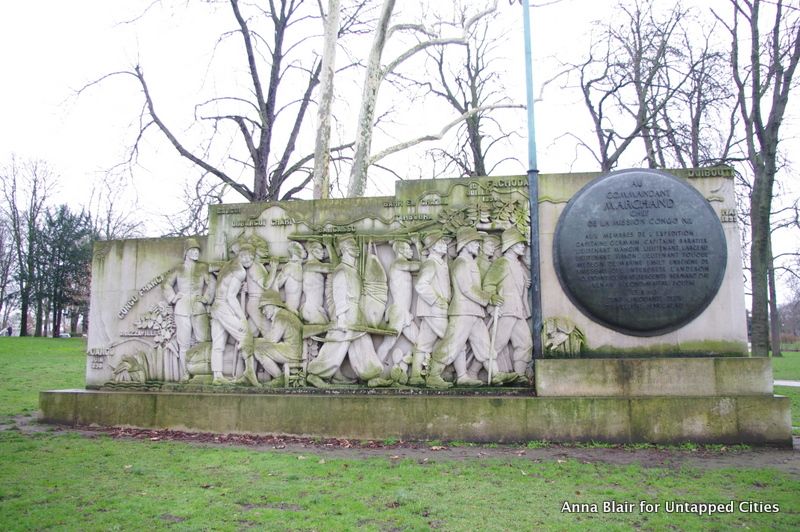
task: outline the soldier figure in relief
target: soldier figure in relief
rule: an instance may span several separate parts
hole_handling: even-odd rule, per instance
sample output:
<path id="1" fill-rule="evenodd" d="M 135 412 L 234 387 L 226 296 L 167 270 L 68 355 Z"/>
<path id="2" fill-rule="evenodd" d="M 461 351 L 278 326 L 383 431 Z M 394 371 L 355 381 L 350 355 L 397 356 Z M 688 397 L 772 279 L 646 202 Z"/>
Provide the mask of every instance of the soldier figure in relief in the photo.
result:
<path id="1" fill-rule="evenodd" d="M 176 339 L 179 351 L 179 371 L 181 380 L 188 378 L 186 367 L 186 351 L 197 343 L 208 342 L 210 338 L 208 307 L 214 299 L 216 280 L 210 273 L 207 265 L 198 261 L 200 256 L 200 247 L 196 239 L 188 238 L 184 245 L 184 261 L 182 265 L 172 270 L 165 280 L 162 288 L 165 299 L 174 307 L 174 317 L 176 329 Z"/>
<path id="2" fill-rule="evenodd" d="M 303 267 L 302 262 L 306 255 L 305 250 L 299 242 L 290 242 L 288 246 L 289 260 L 278 275 L 276 282 L 276 289 L 284 288 L 285 299 L 286 307 L 295 312 L 299 311 L 303 287 Z"/>
<path id="3" fill-rule="evenodd" d="M 489 332 L 484 320 L 486 313 L 485 307 L 489 304 L 499 305 L 504 302 L 499 294 L 490 294 L 482 289 L 479 270 L 475 258 L 478 253 L 481 236 L 474 227 L 462 227 L 456 234 L 458 255 L 453 264 L 451 274 L 453 294 L 448 310 L 449 321 L 444 337 L 437 345 L 431 357 L 430 372 L 426 380 L 427 387 L 444 388 L 453 385 L 440 377 L 446 365 L 453 363 L 456 374 L 456 384 L 463 386 L 477 386 L 484 383 L 468 375 L 465 355 L 465 347 L 468 342 L 476 359 L 480 361 L 492 378 L 491 384 L 503 384 L 516 378 L 516 374 L 502 373 L 498 371 L 496 360 L 491 355 L 491 345 Z"/>
<path id="4" fill-rule="evenodd" d="M 521 259 L 526 251 L 526 238 L 513 226 L 502 233 L 502 247 L 503 255 L 493 263 L 486 275 L 483 287 L 489 293 L 497 294 L 502 297 L 503 303 L 498 310 L 498 321 L 493 349 L 495 353 L 503 349 L 510 341 L 513 349 L 511 356 L 514 372 L 520 381 L 526 381 L 530 366 L 533 345 L 531 331 L 527 321 L 531 315 L 528 293 L 530 282 L 526 269 Z"/>
<path id="5" fill-rule="evenodd" d="M 211 360 L 211 366 L 214 384 L 221 384 L 226 382 L 223 375 L 223 355 L 230 334 L 236 341 L 236 349 L 237 353 L 241 350 L 246 336 L 250 336 L 248 320 L 238 296 L 246 282 L 247 272 L 254 262 L 255 250 L 250 244 L 243 244 L 240 248 L 237 256 L 224 265 L 220 272 L 218 280 L 217 294 L 211 309 L 211 337 L 212 341 Z"/>
<path id="6" fill-rule="evenodd" d="M 497 249 L 500 247 L 500 239 L 496 236 L 492 234 L 484 234 L 480 246 L 480 253 L 476 259 L 482 282 L 491 265 L 497 257 L 496 256 Z"/>
<path id="7" fill-rule="evenodd" d="M 392 380 L 381 378 L 383 367 L 375 352 L 371 337 L 366 332 L 356 330 L 363 327 L 360 318 L 360 305 L 362 290 L 362 280 L 355 266 L 361 251 L 352 235 L 343 237 L 339 242 L 341 261 L 332 274 L 333 313 L 331 317 L 336 326 L 329 331 L 318 356 L 307 365 L 307 382 L 313 386 L 322 388 L 328 386 L 328 381 L 337 371 L 347 355 L 356 376 L 367 383 L 370 387 L 391 385 Z"/>
<path id="8" fill-rule="evenodd" d="M 420 270 L 420 262 L 411 260 L 414 254 L 409 243 L 402 240 L 396 240 L 391 244 L 396 256 L 390 267 L 388 275 L 389 291 L 392 297 L 392 303 L 386 311 L 386 319 L 390 328 L 399 332 L 398 336 L 385 336 L 377 351 L 378 358 L 383 361 L 402 336 L 408 339 L 412 345 L 417 341 L 418 329 L 411 311 L 412 295 L 412 273 Z M 411 356 L 403 354 L 398 348 L 392 352 L 393 367 L 391 372 L 392 380 L 404 384 L 408 381 L 407 370 Z"/>
<path id="9" fill-rule="evenodd" d="M 417 300 L 416 317 L 421 320 L 415 346 L 412 351 L 411 370 L 407 384 L 420 386 L 425 384 L 424 375 L 428 360 L 437 341 L 444 337 L 448 322 L 447 311 L 450 300 L 450 277 L 446 257 L 449 239 L 440 231 L 435 231 L 425 236 L 423 243 L 428 251 L 428 257 L 421 263 L 418 278 L 414 288 L 418 296 Z"/>
<path id="10" fill-rule="evenodd" d="M 310 241 L 306 244 L 308 259 L 303 266 L 302 283 L 302 290 L 304 299 L 300 309 L 303 320 L 310 324 L 326 324 L 329 320 L 324 302 L 325 282 L 326 275 L 333 271 L 333 266 L 329 263 L 323 262 L 325 255 L 325 250 L 320 242 Z"/>

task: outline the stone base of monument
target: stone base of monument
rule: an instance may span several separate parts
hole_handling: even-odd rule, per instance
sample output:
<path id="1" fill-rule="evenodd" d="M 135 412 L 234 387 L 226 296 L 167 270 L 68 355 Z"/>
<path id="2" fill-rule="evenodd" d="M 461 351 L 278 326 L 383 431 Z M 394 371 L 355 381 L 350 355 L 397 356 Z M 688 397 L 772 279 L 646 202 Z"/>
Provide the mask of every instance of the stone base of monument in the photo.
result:
<path id="1" fill-rule="evenodd" d="M 790 399 L 772 394 L 772 368 L 768 359 L 704 359 L 669 359 L 539 360 L 536 365 L 538 398 L 519 391 L 484 390 L 458 395 L 451 393 L 351 393 L 346 390 L 324 393 L 233 393 L 229 391 L 183 393 L 179 391 L 93 390 L 62 390 L 40 392 L 42 421 L 73 425 L 120 426 L 223 433 L 249 433 L 358 439 L 451 440 L 482 442 L 522 442 L 535 440 L 676 443 L 689 441 L 703 443 L 739 443 L 792 446 Z"/>

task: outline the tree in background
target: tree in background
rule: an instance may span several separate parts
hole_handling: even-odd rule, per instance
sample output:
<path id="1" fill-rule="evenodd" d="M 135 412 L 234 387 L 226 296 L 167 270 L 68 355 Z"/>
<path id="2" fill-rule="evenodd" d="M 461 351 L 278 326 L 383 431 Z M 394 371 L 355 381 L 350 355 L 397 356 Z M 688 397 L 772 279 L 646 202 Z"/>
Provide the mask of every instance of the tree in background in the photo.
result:
<path id="1" fill-rule="evenodd" d="M 728 19 L 717 14 L 717 18 L 729 30 L 731 41 L 731 68 L 736 90 L 736 106 L 740 114 L 744 130 L 745 152 L 749 172 L 752 176 L 749 200 L 749 215 L 751 235 L 750 259 L 752 326 L 751 332 L 752 354 L 759 356 L 768 356 L 770 347 L 769 307 L 769 273 L 772 266 L 771 222 L 773 196 L 779 165 L 780 130 L 786 111 L 791 90 L 796 82 L 794 77 L 800 56 L 800 8 L 795 2 L 750 0 L 730 0 L 733 13 Z"/>
<path id="2" fill-rule="evenodd" d="M 664 153 L 663 141 L 667 139 L 658 124 L 659 117 L 670 116 L 667 112 L 696 69 L 702 62 L 701 57 L 687 62 L 690 56 L 680 51 L 679 46 L 687 13 L 679 4 L 664 14 L 654 13 L 652 4 L 645 0 L 636 0 L 630 4 L 621 4 L 607 22 L 598 22 L 599 33 L 592 41 L 586 60 L 566 66 L 579 77 L 579 89 L 593 125 L 596 147 L 586 140 L 576 137 L 579 145 L 591 153 L 603 172 L 614 169 L 624 153 L 644 148 L 643 160 L 651 167 L 659 166 L 656 156 L 656 139 L 662 139 L 659 145 Z M 643 142 L 640 147 L 634 146 L 637 141 Z"/>
<path id="3" fill-rule="evenodd" d="M 513 105 L 502 82 L 503 74 L 497 63 L 508 45 L 499 34 L 497 11 L 492 11 L 474 22 L 467 30 L 465 46 L 449 47 L 438 47 L 427 50 L 427 58 L 433 74 L 430 80 L 425 79 L 414 82 L 444 102 L 464 118 L 456 128 L 456 143 L 446 148 L 435 147 L 429 151 L 435 162 L 442 162 L 443 166 L 436 172 L 454 176 L 478 176 L 491 175 L 496 167 L 507 159 L 502 159 L 492 162 L 489 155 L 493 148 L 507 140 L 511 135 L 491 111 L 500 107 L 522 108 L 522 105 Z M 468 10 L 463 3 L 455 3 L 457 18 L 464 26 L 469 16 Z"/>
<path id="4" fill-rule="evenodd" d="M 46 208 L 46 204 L 57 178 L 43 161 L 32 161 L 22 162 L 13 157 L 9 165 L 3 168 L 1 173 L 3 201 L 3 213 L 9 225 L 16 270 L 13 275 L 19 290 L 20 320 L 20 336 L 27 336 L 29 332 L 29 313 L 35 297 L 40 291 L 41 282 L 39 270 L 42 238 L 40 231 Z"/>
<path id="5" fill-rule="evenodd" d="M 296 154 L 297 146 L 313 101 L 314 91 L 320 80 L 322 63 L 313 45 L 319 29 L 318 21 L 324 17 L 321 3 L 308 0 L 272 0 L 264 6 L 229 0 L 230 13 L 236 25 L 220 37 L 214 49 L 226 46 L 232 37 L 241 39 L 241 59 L 248 79 L 236 93 L 216 95 L 195 105 L 195 129 L 201 129 L 202 144 L 197 145 L 179 135 L 176 128 L 168 124 L 159 112 L 157 92 L 152 89 L 141 63 L 129 70 L 111 73 L 85 86 L 79 93 L 112 76 L 130 76 L 136 79 L 145 101 L 140 118 L 140 132 L 131 153 L 131 162 L 135 162 L 141 141 L 153 125 L 164 135 L 180 155 L 194 164 L 206 174 L 214 176 L 248 201 L 290 199 L 312 180 L 314 154 Z M 342 6 L 338 36 L 360 30 L 362 12 L 369 4 L 369 0 L 356 0 Z M 281 193 L 289 179 L 296 175 L 304 177 L 289 190 Z M 252 172 L 252 185 L 239 178 L 245 172 Z M 227 78 L 233 77 L 231 65 L 225 65 Z M 348 145 L 330 148 L 331 152 L 343 151 Z M 219 2 L 208 2 L 208 7 L 214 10 Z"/>
<path id="6" fill-rule="evenodd" d="M 65 313 L 75 312 L 82 303 L 81 299 L 85 292 L 84 287 L 90 283 L 86 273 L 91 262 L 92 244 L 92 229 L 91 218 L 86 212 L 74 213 L 64 204 L 46 211 L 42 234 L 45 236 L 42 246 L 42 257 L 41 272 L 43 297 L 37 302 L 52 318 L 52 335 L 57 338 L 62 330 L 62 321 Z M 37 332 L 41 331 L 39 324 L 39 317 L 41 312 L 37 310 Z"/>
<path id="7" fill-rule="evenodd" d="M 0 327 L 4 329 L 8 326 L 10 311 L 13 306 L 18 293 L 14 281 L 15 261 L 10 228 L 8 222 L 2 214 L 0 214 Z"/>

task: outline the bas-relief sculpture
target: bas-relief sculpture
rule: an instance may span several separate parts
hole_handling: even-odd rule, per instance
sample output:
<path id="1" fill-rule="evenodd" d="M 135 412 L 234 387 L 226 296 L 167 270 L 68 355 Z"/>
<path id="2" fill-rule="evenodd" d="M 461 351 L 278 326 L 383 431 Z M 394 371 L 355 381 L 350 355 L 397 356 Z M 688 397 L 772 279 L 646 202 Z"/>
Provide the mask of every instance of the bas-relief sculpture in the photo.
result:
<path id="1" fill-rule="evenodd" d="M 312 226 L 295 215 L 268 220 L 283 233 L 260 229 L 269 223 L 262 218 L 230 223 L 238 231 L 226 233 L 223 259 L 206 255 L 206 263 L 199 260 L 203 251 L 195 238 L 185 240 L 183 261 L 169 270 L 161 284 L 162 306 L 174 321 L 174 369 L 157 374 L 149 369 L 147 349 L 127 357 L 114 382 L 174 381 L 262 387 L 310 386 L 324 388 L 348 383 L 371 387 L 410 386 L 437 388 L 512 384 L 527 385 L 532 374 L 528 294 L 529 280 L 520 257 L 526 254 L 527 204 L 523 179 L 511 185 L 499 180 L 500 194 L 495 196 L 492 181 L 463 189 L 464 206 L 448 199 L 446 194 L 428 193 L 414 203 L 418 213 L 403 213 L 409 202 L 387 222 L 379 217 L 366 231 L 354 220 Z M 502 244 L 514 263 L 498 269 Z M 224 212 L 241 213 L 236 207 Z"/>
<path id="2" fill-rule="evenodd" d="M 150 279 L 138 292 L 146 313 L 138 314 L 137 295 L 125 299 L 117 318 L 133 324 L 119 336 L 136 336 L 149 342 L 149 347 L 113 353 L 118 342 L 90 343 L 88 376 L 102 374 L 113 382 L 180 381 L 262 387 L 331 386 L 351 384 L 373 387 L 400 386 L 427 387 L 529 385 L 532 380 L 531 288 L 526 180 L 519 178 L 403 182 L 404 191 L 395 197 L 329 201 L 233 205 L 212 209 L 212 229 L 202 251 L 196 239 L 185 240 L 183 258 L 175 252 L 171 269 Z M 543 303 L 546 311 L 540 331 L 544 357 L 579 357 L 590 343 L 584 328 L 600 323 L 591 314 L 547 312 L 569 296 L 570 285 L 554 291 L 563 280 L 543 269 Z M 560 250 L 572 251 L 561 242 L 581 232 L 561 230 Z M 582 275 L 592 265 L 579 262 L 572 269 Z M 632 207 L 614 216 L 642 214 Z M 594 226 L 589 223 L 583 231 L 591 236 Z M 586 207 L 568 221 L 584 215 Z"/>

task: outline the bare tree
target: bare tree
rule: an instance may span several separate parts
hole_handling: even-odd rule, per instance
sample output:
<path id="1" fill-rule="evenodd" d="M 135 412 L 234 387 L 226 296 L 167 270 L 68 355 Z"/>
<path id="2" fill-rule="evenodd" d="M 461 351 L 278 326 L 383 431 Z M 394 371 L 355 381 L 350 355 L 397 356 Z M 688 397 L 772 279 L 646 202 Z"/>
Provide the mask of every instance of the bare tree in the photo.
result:
<path id="1" fill-rule="evenodd" d="M 643 158 L 650 166 L 657 166 L 655 140 L 659 133 L 656 126 L 657 117 L 661 115 L 695 70 L 702 58 L 685 63 L 686 58 L 676 54 L 677 38 L 682 34 L 681 25 L 686 16 L 686 11 L 678 5 L 661 17 L 653 12 L 651 3 L 644 0 L 636 0 L 630 4 L 621 5 L 605 26 L 600 26 L 600 33 L 591 43 L 588 58 L 579 64 L 571 65 L 579 76 L 579 87 L 594 128 L 596 148 L 579 138 L 579 145 L 591 152 L 603 172 L 614 168 L 622 155 L 630 149 L 635 141 L 642 139 L 645 154 Z"/>
<path id="2" fill-rule="evenodd" d="M 7 327 L 11 304 L 17 294 L 14 283 L 13 275 L 16 264 L 15 264 L 11 233 L 8 223 L 4 216 L 0 216 L 0 317 L 0 327 L 4 328 Z"/>
<path id="3" fill-rule="evenodd" d="M 20 336 L 28 336 L 28 319 L 32 304 L 36 303 L 37 311 L 41 309 L 41 301 L 34 301 L 35 295 L 41 291 L 40 262 L 42 258 L 39 248 L 42 242 L 41 225 L 45 210 L 46 203 L 52 191 L 56 178 L 46 164 L 41 161 L 33 161 L 21 162 L 12 156 L 11 162 L 0 173 L 2 183 L 3 205 L 4 214 L 10 226 L 13 250 L 17 268 L 15 274 L 18 286 L 21 316 L 20 325 Z"/>
<path id="4" fill-rule="evenodd" d="M 324 16 L 324 43 L 321 67 L 321 78 L 318 110 L 317 131 L 314 156 L 313 197 L 319 199 L 328 197 L 330 188 L 329 177 L 330 154 L 331 112 L 333 100 L 334 75 L 337 37 L 338 39 L 340 0 L 329 0 L 327 12 Z"/>
<path id="5" fill-rule="evenodd" d="M 93 187 L 88 204 L 85 209 L 90 216 L 93 238 L 103 240 L 129 238 L 142 236 L 142 222 L 136 219 L 134 209 L 129 207 L 131 201 L 126 201 L 123 195 L 126 186 L 124 177 L 109 170 Z"/>
<path id="6" fill-rule="evenodd" d="M 371 152 L 377 101 L 380 84 L 401 65 L 417 54 L 429 48 L 453 44 L 464 45 L 466 41 L 465 35 L 475 23 L 496 9 L 496 4 L 461 22 L 457 36 L 447 36 L 442 32 L 448 25 L 437 22 L 436 31 L 421 24 L 411 24 L 405 23 L 390 25 L 395 7 L 395 0 L 384 0 L 376 27 L 367 65 L 355 137 L 355 151 L 347 189 L 347 197 L 354 197 L 363 195 L 366 185 L 368 167 L 387 155 L 426 141 L 440 139 L 442 134 L 424 135 L 382 151 L 374 157 Z M 416 42 L 384 65 L 382 59 L 384 50 L 389 39 L 396 33 L 407 33 L 416 37 Z M 463 120 L 474 115 L 475 111 L 470 110 L 462 116 Z"/>
<path id="7" fill-rule="evenodd" d="M 752 233 L 750 256 L 750 269 L 752 288 L 752 326 L 751 331 L 752 353 L 757 356 L 768 356 L 770 339 L 769 326 L 769 273 L 771 261 L 771 248 L 770 237 L 773 191 L 779 166 L 780 127 L 784 118 L 791 90 L 795 83 L 794 76 L 800 57 L 800 15 L 796 3 L 787 3 L 782 0 L 763 2 L 759 0 L 730 0 L 733 13 L 728 21 L 718 14 L 717 18 L 728 29 L 731 39 L 731 66 L 736 89 L 737 103 L 745 132 L 746 156 L 753 173 L 749 205 L 750 229 Z"/>
<path id="8" fill-rule="evenodd" d="M 466 44 L 462 47 L 435 47 L 427 50 L 428 59 L 434 72 L 432 81 L 418 80 L 416 84 L 423 87 L 450 106 L 461 116 L 467 116 L 458 123 L 456 145 L 448 148 L 433 148 L 430 152 L 434 159 L 444 161 L 443 172 L 465 176 L 478 176 L 491 175 L 494 169 L 506 159 L 490 163 L 489 154 L 495 146 L 507 140 L 511 135 L 491 113 L 499 106 L 522 107 L 513 105 L 502 82 L 502 72 L 497 68 L 496 64 L 506 45 L 498 33 L 497 12 L 493 11 L 474 23 L 466 33 Z M 460 3 L 455 6 L 461 25 L 469 18 L 467 8 Z M 468 111 L 483 110 L 470 115 Z"/>
<path id="9" fill-rule="evenodd" d="M 312 46 L 322 5 L 311 0 L 270 0 L 264 7 L 234 0 L 228 0 L 235 27 L 218 38 L 217 46 L 227 43 L 232 36 L 240 38 L 249 87 L 238 94 L 218 95 L 195 105 L 195 125 L 204 129 L 202 145 L 194 145 L 165 120 L 159 110 L 157 89 L 146 76 L 144 66 L 138 63 L 132 69 L 110 73 L 82 88 L 80 93 L 113 76 L 133 77 L 140 88 L 144 101 L 140 117 L 139 133 L 132 149 L 129 162 L 134 163 L 137 159 L 142 139 L 152 127 L 158 129 L 180 155 L 201 169 L 205 174 L 212 175 L 248 201 L 289 199 L 313 179 L 310 171 L 299 173 L 303 181 L 282 195 L 283 188 L 301 169 L 309 169 L 314 157 L 313 153 L 302 155 L 295 153 L 307 114 L 314 102 L 312 97 L 320 79 L 322 63 Z M 368 1 L 362 0 L 344 10 L 338 33 L 342 35 L 360 24 L 358 17 L 361 9 Z M 251 185 L 238 177 L 244 172 L 252 172 Z M 348 146 L 335 146 L 330 152 L 340 152 Z"/>

